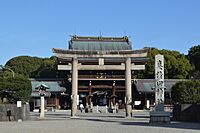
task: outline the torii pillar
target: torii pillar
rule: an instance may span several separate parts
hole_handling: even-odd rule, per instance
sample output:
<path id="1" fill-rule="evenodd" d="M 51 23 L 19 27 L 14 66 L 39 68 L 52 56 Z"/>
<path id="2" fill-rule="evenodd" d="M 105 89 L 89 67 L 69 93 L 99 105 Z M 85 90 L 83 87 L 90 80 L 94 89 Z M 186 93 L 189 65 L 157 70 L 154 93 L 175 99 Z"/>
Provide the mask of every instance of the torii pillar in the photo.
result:
<path id="1" fill-rule="evenodd" d="M 131 59 L 129 56 L 127 59 L 126 57 L 125 66 L 125 78 L 126 94 L 126 102 L 125 100 L 126 104 L 126 117 L 132 117 L 132 94 L 131 79 Z"/>
<path id="2" fill-rule="evenodd" d="M 71 117 L 74 117 L 76 115 L 77 109 L 77 100 L 78 86 L 78 68 L 77 70 L 78 64 L 78 59 L 76 58 L 72 58 L 72 94 L 71 98 L 72 102 L 71 111 Z"/>

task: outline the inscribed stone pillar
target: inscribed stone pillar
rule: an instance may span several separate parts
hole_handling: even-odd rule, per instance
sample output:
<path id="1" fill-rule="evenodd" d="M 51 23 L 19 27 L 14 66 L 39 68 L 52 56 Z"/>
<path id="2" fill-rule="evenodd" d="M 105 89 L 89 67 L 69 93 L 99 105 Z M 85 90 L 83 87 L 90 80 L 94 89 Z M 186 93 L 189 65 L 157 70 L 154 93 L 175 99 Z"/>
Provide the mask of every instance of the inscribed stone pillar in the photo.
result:
<path id="1" fill-rule="evenodd" d="M 155 56 L 155 103 L 156 103 L 155 107 L 155 111 L 151 111 L 150 114 L 150 123 L 160 123 L 158 124 L 170 123 L 170 112 L 165 112 L 164 109 L 164 56 L 159 54 Z"/>
<path id="2" fill-rule="evenodd" d="M 131 80 L 131 58 L 127 58 L 125 62 L 125 78 L 126 92 L 126 115 L 127 117 L 131 117 L 132 115 L 132 95 Z"/>
<path id="3" fill-rule="evenodd" d="M 72 100 L 71 115 L 72 117 L 76 115 L 77 109 L 77 100 L 78 86 L 78 72 L 77 65 L 78 67 L 78 62 L 77 58 L 73 58 L 72 61 L 72 97 L 71 95 Z"/>
<path id="4" fill-rule="evenodd" d="M 155 56 L 155 81 L 156 79 L 155 86 L 155 99 L 156 107 L 156 111 L 164 111 L 164 86 L 165 88 L 164 83 L 164 56 L 159 54 Z"/>

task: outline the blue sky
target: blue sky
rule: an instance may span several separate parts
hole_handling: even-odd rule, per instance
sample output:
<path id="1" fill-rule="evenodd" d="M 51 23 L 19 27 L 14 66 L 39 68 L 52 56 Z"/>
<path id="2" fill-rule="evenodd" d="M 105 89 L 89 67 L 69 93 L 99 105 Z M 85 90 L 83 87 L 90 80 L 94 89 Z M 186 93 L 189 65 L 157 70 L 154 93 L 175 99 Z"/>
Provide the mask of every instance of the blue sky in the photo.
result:
<path id="1" fill-rule="evenodd" d="M 44 57 L 49 57 L 53 55 L 52 48 L 67 48 L 67 42 L 70 38 L 70 35 L 76 34 L 83 36 L 100 36 L 100 32 L 102 36 L 122 36 L 126 35 L 131 37 L 132 44 L 134 49 L 139 49 L 145 47 L 155 47 L 162 49 L 176 50 L 182 53 L 187 54 L 189 48 L 200 43 L 200 0 L 70 0 L 0 0 L 0 64 L 5 64 L 10 59 L 16 56 L 25 55 Z"/>

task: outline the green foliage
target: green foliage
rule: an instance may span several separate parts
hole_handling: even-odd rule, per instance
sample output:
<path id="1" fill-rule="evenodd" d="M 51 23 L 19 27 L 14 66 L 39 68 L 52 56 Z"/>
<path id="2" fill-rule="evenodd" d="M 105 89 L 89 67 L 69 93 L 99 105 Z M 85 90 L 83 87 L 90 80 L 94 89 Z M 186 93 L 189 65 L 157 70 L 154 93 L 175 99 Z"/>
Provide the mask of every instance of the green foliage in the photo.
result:
<path id="1" fill-rule="evenodd" d="M 38 69 L 34 71 L 31 72 L 31 77 L 38 78 L 55 78 L 57 73 L 55 61 L 53 58 L 49 59 L 50 58 L 46 58 L 42 60 L 40 67 L 38 67 Z"/>
<path id="2" fill-rule="evenodd" d="M 193 74 L 193 78 L 196 79 L 200 79 L 200 71 L 196 70 L 195 70 Z"/>
<path id="3" fill-rule="evenodd" d="M 0 77 L 12 77 L 12 73 L 10 71 L 6 70 L 0 70 Z"/>
<path id="4" fill-rule="evenodd" d="M 164 55 L 164 64 L 165 70 L 164 68 L 165 78 L 170 79 L 182 79 L 189 78 L 193 69 L 193 68 L 189 61 L 185 56 L 186 55 L 181 54 L 177 51 L 163 50 L 159 50 L 155 48 L 151 48 L 147 56 L 149 59 L 148 63 L 146 65 L 146 69 L 143 71 L 136 71 L 135 74 L 137 77 L 138 78 L 148 78 L 152 79 L 156 77 L 154 75 L 155 71 L 155 67 L 154 69 L 155 63 L 155 55 L 160 54 Z"/>
<path id="5" fill-rule="evenodd" d="M 200 71 L 200 61 L 199 63 L 200 59 L 200 45 L 196 46 L 194 46 L 189 49 L 188 54 L 188 58 L 189 58 L 191 63 L 194 64 L 196 69 Z"/>
<path id="6" fill-rule="evenodd" d="M 196 45 L 198 46 L 194 46 L 189 49 L 188 53 L 188 57 L 191 63 L 195 66 L 195 70 L 193 76 L 195 77 L 193 78 L 200 79 L 200 61 L 199 63 L 200 59 L 200 45 Z"/>
<path id="7" fill-rule="evenodd" d="M 36 70 L 40 67 L 42 59 L 37 57 L 23 56 L 17 56 L 19 57 L 15 57 L 11 59 L 7 62 L 5 66 L 8 67 L 9 67 L 16 73 L 23 75 L 27 77 L 30 77 L 31 72 L 35 71 Z"/>
<path id="8" fill-rule="evenodd" d="M 6 63 L 6 67 L 7 67 L 11 68 L 14 72 L 26 76 L 24 77 L 33 78 L 55 78 L 57 74 L 56 65 L 55 63 L 56 59 L 56 58 L 52 56 L 51 58 L 42 58 L 26 56 L 19 56 L 11 59 Z"/>
<path id="9" fill-rule="evenodd" d="M 177 83 L 173 86 L 171 92 L 172 90 L 172 98 L 175 103 L 179 103 L 184 104 L 184 103 L 195 104 L 200 103 L 200 81 L 182 81 Z"/>
<path id="10" fill-rule="evenodd" d="M 8 77 L 0 77 L 0 92 L 1 98 L 6 97 L 8 98 L 9 103 L 16 103 L 16 101 L 20 100 L 26 102 L 30 99 L 32 88 L 31 83 L 29 79 L 24 77 L 20 75 L 15 75 L 15 77 L 14 78 L 10 76 Z"/>

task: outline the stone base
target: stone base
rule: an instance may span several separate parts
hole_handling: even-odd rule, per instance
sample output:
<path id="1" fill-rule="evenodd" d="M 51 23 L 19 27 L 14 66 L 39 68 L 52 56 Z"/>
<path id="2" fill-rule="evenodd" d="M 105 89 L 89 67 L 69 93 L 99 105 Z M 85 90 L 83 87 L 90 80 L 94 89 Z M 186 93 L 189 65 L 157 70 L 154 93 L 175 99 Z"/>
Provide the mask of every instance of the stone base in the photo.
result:
<path id="1" fill-rule="evenodd" d="M 106 106 L 93 106 L 92 111 L 94 113 L 108 113 L 108 107 Z"/>
<path id="2" fill-rule="evenodd" d="M 78 119 L 80 117 L 76 116 L 72 116 L 69 118 L 74 119 Z"/>
<path id="3" fill-rule="evenodd" d="M 150 123 L 155 124 L 169 124 L 170 122 L 170 113 L 169 112 L 161 111 L 152 111 L 154 112 L 150 112 Z"/>

